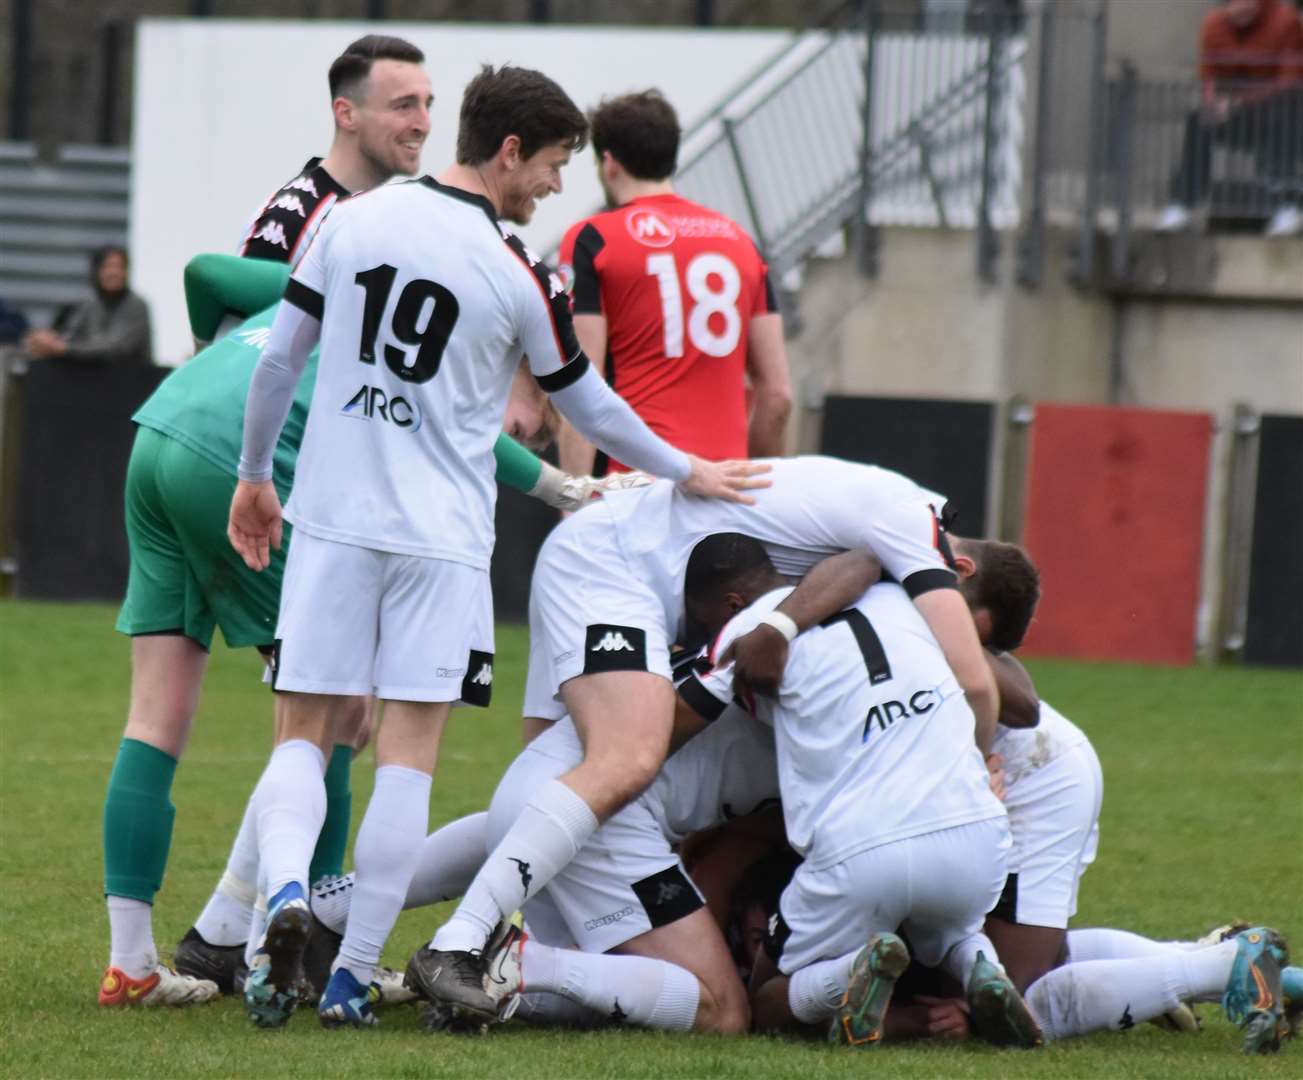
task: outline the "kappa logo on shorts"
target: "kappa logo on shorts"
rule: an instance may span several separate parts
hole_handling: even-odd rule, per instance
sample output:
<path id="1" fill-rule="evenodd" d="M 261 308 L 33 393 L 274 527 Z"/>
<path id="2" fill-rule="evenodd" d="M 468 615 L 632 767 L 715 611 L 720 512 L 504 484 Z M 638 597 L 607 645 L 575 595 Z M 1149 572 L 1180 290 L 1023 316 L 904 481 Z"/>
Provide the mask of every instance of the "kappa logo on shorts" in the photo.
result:
<path id="1" fill-rule="evenodd" d="M 483 686 L 491 686 L 493 681 L 493 673 L 491 664 L 486 662 L 482 665 L 477 673 L 471 680 L 472 683 Z"/>
<path id="2" fill-rule="evenodd" d="M 479 650 L 470 650 L 466 668 L 462 670 L 466 673 L 462 682 L 461 699 L 464 704 L 482 707 L 490 705 L 493 680 L 493 653 Z"/>
<path id="3" fill-rule="evenodd" d="M 609 624 L 594 624 L 587 627 L 584 651 L 584 673 L 627 670 L 640 671 L 647 670 L 645 631 L 638 628 Z"/>
<path id="4" fill-rule="evenodd" d="M 681 866 L 677 864 L 632 884 L 631 888 L 644 908 L 653 929 L 665 925 L 691 914 L 703 906 L 702 900 L 687 878 Z"/>

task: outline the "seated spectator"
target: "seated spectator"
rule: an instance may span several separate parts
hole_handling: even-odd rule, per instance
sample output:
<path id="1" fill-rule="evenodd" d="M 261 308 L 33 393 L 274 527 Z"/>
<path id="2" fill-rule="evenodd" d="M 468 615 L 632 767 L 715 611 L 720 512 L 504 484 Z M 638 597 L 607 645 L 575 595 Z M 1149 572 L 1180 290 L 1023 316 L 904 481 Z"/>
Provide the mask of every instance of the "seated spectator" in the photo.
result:
<path id="1" fill-rule="evenodd" d="M 1253 152 L 1262 181 L 1272 189 L 1278 203 L 1266 230 L 1269 236 L 1291 235 L 1303 231 L 1299 167 L 1303 157 L 1303 22 L 1296 7 L 1284 0 L 1226 0 L 1222 6 L 1206 13 L 1200 32 L 1201 108 L 1187 118 L 1181 161 L 1172 183 L 1172 203 L 1162 213 L 1157 228 L 1168 232 L 1188 226 L 1193 208 L 1207 197 L 1211 184 L 1211 159 L 1214 142 Z"/>
<path id="2" fill-rule="evenodd" d="M 31 331 L 23 338 L 23 350 L 33 359 L 58 358 L 84 363 L 135 366 L 152 364 L 150 317 L 146 303 L 128 289 L 128 256 L 123 247 L 109 246 L 96 250 L 91 259 L 91 278 L 95 294 L 73 309 L 61 331 L 42 329 Z"/>

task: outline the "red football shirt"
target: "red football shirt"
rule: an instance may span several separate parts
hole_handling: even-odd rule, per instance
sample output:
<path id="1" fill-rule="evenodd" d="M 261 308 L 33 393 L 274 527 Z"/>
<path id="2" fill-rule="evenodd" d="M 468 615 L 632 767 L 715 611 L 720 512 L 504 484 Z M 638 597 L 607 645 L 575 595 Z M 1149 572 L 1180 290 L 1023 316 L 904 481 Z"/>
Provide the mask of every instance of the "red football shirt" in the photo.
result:
<path id="1" fill-rule="evenodd" d="M 777 310 L 766 266 L 750 237 L 729 218 L 674 194 L 640 197 L 625 205 L 580 221 L 566 232 L 560 251 L 561 275 L 572 289 L 574 314 L 602 314 L 607 320 L 606 380 L 656 433 L 677 448 L 711 460 L 747 457 L 747 405 L 745 381 L 748 324 L 753 317 Z M 607 461 L 599 451 L 595 472 L 601 473 Z M 626 468 L 611 460 L 610 470 Z"/>

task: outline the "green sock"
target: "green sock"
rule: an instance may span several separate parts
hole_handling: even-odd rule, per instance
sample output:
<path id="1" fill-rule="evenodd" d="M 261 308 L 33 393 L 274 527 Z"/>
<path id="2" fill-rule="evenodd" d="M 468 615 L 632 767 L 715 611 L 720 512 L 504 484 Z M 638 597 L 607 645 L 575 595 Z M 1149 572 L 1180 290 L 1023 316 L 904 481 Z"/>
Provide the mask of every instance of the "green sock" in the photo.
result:
<path id="1" fill-rule="evenodd" d="M 310 863 L 309 882 L 314 883 L 325 877 L 338 876 L 342 874 L 348 839 L 351 811 L 351 792 L 349 780 L 353 751 L 351 745 L 335 744 L 324 779 L 327 797 L 326 816 Z"/>
<path id="2" fill-rule="evenodd" d="M 161 886 L 170 846 L 175 810 L 170 800 L 170 792 L 177 764 L 172 756 L 142 741 L 123 738 L 108 784 L 104 812 L 105 894 L 151 902 Z"/>

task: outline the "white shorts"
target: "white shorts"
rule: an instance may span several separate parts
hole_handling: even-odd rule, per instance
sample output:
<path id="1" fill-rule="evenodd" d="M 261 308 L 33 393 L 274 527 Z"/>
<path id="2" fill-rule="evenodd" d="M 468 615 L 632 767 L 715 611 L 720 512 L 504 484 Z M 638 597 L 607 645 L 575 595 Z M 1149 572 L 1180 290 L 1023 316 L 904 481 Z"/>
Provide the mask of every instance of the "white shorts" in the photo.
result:
<path id="1" fill-rule="evenodd" d="M 488 705 L 491 690 L 494 638 L 489 572 L 458 563 L 391 553 L 321 539 L 297 530 L 287 559 L 272 661 L 274 689 L 335 695 L 376 695 L 383 699 Z"/>
<path id="2" fill-rule="evenodd" d="M 862 948 L 871 934 L 903 929 L 910 941 L 914 962 L 935 968 L 953 946 L 981 930 L 986 914 L 998 899 L 1005 879 L 1010 841 L 1007 820 L 1003 816 L 877 846 L 821 870 L 812 870 L 802 863 L 780 899 L 780 922 L 768 946 L 782 972 L 789 975 L 817 961 L 842 956 Z"/>
<path id="3" fill-rule="evenodd" d="M 1045 766 L 1025 773 L 1007 789 L 1006 800 L 1013 842 L 1005 888 L 991 915 L 1012 923 L 1066 929 L 1076 909 L 1080 878 L 1097 853 L 1103 785 L 1100 763 L 1090 742 L 1082 742 L 1064 751 Z"/>
<path id="4" fill-rule="evenodd" d="M 600 522 L 604 509 L 596 504 L 571 517 L 550 534 L 539 553 L 532 578 L 529 607 L 530 651 L 522 715 L 555 721 L 567 713 L 559 697 L 560 686 L 573 677 L 607 671 L 647 671 L 670 679 L 669 643 L 664 606 L 658 596 L 632 572 L 622 551 L 612 543 L 609 530 L 583 529 L 585 522 Z"/>
<path id="5" fill-rule="evenodd" d="M 526 917 L 553 928 L 548 937 L 561 938 L 555 927 L 563 924 L 574 946 L 589 953 L 603 953 L 657 927 L 666 925 L 696 911 L 705 904 L 653 815 L 642 801 L 637 799 L 600 826 L 575 857 L 525 908 Z M 504 774 L 490 805 L 487 829 L 487 846 L 495 848 L 536 790 L 573 768 L 582 757 L 576 741 L 573 756 L 551 756 L 526 747 Z"/>

